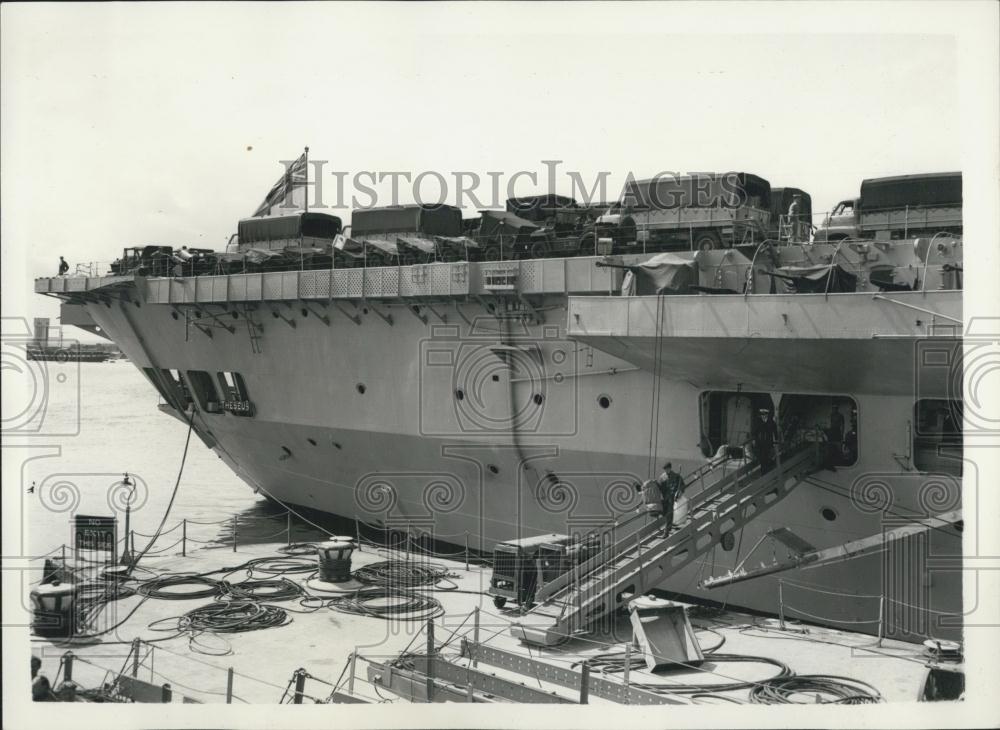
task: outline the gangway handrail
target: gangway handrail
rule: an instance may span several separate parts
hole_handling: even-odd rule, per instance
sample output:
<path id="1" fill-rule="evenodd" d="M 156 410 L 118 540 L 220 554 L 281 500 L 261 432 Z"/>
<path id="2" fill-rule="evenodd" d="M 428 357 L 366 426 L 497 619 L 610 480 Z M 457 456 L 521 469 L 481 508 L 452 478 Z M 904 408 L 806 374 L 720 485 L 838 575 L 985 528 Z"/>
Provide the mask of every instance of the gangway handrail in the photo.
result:
<path id="1" fill-rule="evenodd" d="M 617 553 L 633 544 L 636 539 L 643 540 L 662 528 L 657 520 L 642 525 L 639 529 L 618 535 L 611 544 L 602 547 L 599 552 L 539 588 L 535 597 L 536 602 L 543 603 L 574 581 L 579 581 L 600 568 Z M 689 514 L 693 515 L 701 510 L 732 484 L 737 483 L 742 477 L 752 475 L 757 467 L 755 462 L 746 462 L 740 468 L 723 476 L 718 480 L 697 494 L 698 502 L 690 508 Z M 615 519 L 588 533 L 588 535 L 602 529 L 601 536 L 618 527 L 623 527 L 649 515 L 641 507 L 638 512 L 620 523 Z M 685 488 L 696 481 L 703 475 L 699 473 L 707 467 L 712 467 L 708 471 L 724 467 L 724 462 L 720 464 L 706 464 L 691 475 L 685 484 Z"/>
<path id="2" fill-rule="evenodd" d="M 640 588 L 648 573 L 660 569 L 660 580 L 681 569 L 720 541 L 724 532 L 740 529 L 785 496 L 800 482 L 817 458 L 814 444 L 805 443 L 788 450 L 776 467 L 761 476 L 755 463 L 751 469 L 742 469 L 719 480 L 728 482 L 735 476 L 757 475 L 728 492 L 711 514 L 691 514 L 673 535 L 646 543 L 662 526 L 657 521 L 636 530 L 634 546 L 626 539 L 616 544 L 614 553 L 607 557 L 608 550 L 562 575 L 561 587 L 550 592 L 545 599 L 538 595 L 539 606 L 525 614 L 540 619 L 542 623 L 530 620 L 512 625 L 511 634 L 531 643 L 550 644 L 553 638 L 578 630 L 614 608 L 614 601 L 626 600 L 620 592 L 628 589 L 633 580 Z M 538 609 L 562 605 L 558 617 Z M 594 570 L 597 557 L 604 573 Z M 569 574 L 574 578 L 571 584 L 565 579 Z"/>

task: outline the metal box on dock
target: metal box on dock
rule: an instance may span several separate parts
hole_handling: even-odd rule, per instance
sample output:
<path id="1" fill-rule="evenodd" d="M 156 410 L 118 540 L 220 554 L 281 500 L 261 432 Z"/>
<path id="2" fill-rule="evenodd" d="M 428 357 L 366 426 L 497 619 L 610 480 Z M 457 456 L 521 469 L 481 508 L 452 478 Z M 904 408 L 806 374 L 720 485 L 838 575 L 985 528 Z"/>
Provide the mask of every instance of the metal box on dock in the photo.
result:
<path id="1" fill-rule="evenodd" d="M 552 533 L 538 536 L 507 541 L 496 545 L 494 549 L 494 559 L 493 574 L 491 578 L 489 594 L 494 597 L 494 604 L 501 608 L 509 599 L 521 604 L 530 603 L 538 584 L 539 576 L 538 558 L 539 550 L 543 545 L 555 545 L 567 543 L 571 540 L 570 536 Z"/>

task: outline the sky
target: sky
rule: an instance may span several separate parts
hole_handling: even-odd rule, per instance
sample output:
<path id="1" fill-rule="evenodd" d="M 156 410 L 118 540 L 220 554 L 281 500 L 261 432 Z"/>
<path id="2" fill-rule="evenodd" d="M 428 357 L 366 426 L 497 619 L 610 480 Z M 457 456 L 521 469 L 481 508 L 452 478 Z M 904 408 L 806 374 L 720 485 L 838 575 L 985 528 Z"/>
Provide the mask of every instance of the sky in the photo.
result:
<path id="1" fill-rule="evenodd" d="M 444 174 L 453 194 L 455 171 L 477 173 L 484 181 L 479 197 L 490 198 L 487 173 L 535 172 L 539 184 L 520 176 L 515 193 L 546 192 L 544 160 L 560 160 L 555 192 L 571 194 L 569 170 L 592 182 L 601 171 L 609 172 L 608 196 L 615 198 L 627 174 L 741 170 L 759 174 L 775 185 L 807 189 L 818 212 L 856 194 L 863 177 L 963 169 L 958 44 L 946 21 L 962 12 L 945 10 L 908 23 L 908 32 L 879 33 L 871 9 L 862 28 L 856 21 L 864 6 L 713 4 L 403 4 L 105 4 L 3 5 L 2 63 L 2 247 L 5 279 L 54 275 L 60 254 L 72 264 L 111 261 L 128 245 L 163 244 L 223 248 L 240 217 L 250 216 L 288 161 L 309 145 L 311 159 L 325 160 L 324 202 L 334 204 L 338 185 L 330 172 L 391 171 Z M 54 314 L 55 304 L 34 296 L 29 315 Z M 424 175 L 423 196 L 437 197 L 435 178 Z M 403 182 L 399 202 L 410 202 L 413 188 Z M 347 184 L 346 203 L 357 189 Z"/>

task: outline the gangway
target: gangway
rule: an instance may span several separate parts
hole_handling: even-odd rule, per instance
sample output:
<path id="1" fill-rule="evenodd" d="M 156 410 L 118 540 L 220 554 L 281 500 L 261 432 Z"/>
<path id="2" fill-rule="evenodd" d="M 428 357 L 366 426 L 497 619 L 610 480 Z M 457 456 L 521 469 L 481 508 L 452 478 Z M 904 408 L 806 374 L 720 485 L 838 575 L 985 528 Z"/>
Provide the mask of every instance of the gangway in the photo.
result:
<path id="1" fill-rule="evenodd" d="M 662 537 L 663 520 L 650 520 L 645 512 L 613 522 L 602 529 L 601 541 L 606 544 L 594 555 L 540 588 L 535 595 L 536 604 L 511 626 L 511 635 L 527 643 L 548 646 L 555 645 L 580 632 L 651 587 L 657 586 L 722 541 L 724 535 L 738 530 L 786 497 L 819 463 L 816 443 L 803 443 L 779 456 L 776 466 L 761 477 L 758 463 L 746 463 L 728 474 L 723 467 L 697 471 L 685 481 L 685 493 L 691 492 L 698 481 L 709 484 L 688 498 L 691 505 L 687 516 L 668 537 Z M 718 478 L 706 477 L 706 470 Z"/>

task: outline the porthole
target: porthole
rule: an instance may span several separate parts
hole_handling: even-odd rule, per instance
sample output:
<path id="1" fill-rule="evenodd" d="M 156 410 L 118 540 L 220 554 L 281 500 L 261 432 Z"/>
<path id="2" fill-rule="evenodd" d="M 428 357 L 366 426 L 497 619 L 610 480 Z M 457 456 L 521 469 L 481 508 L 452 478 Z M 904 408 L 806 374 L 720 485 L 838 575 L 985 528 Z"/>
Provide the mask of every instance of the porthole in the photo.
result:
<path id="1" fill-rule="evenodd" d="M 336 449 L 340 450 L 342 449 L 342 445 L 338 442 L 333 441 L 332 444 Z"/>
<path id="2" fill-rule="evenodd" d="M 279 318 L 279 315 L 277 311 L 272 311 L 272 314 L 273 318 Z"/>
<path id="3" fill-rule="evenodd" d="M 309 309 L 303 308 L 300 310 L 303 318 L 307 317 L 309 313 Z"/>
<path id="4" fill-rule="evenodd" d="M 179 320 L 178 313 L 174 311 L 175 312 L 171 312 L 171 315 L 174 320 Z"/>
<path id="5" fill-rule="evenodd" d="M 500 378 L 499 375 L 494 374 L 493 376 L 492 374 L 492 381 L 495 382 L 499 382 Z"/>
<path id="6" fill-rule="evenodd" d="M 601 394 L 603 395 L 598 396 L 597 401 L 598 405 L 603 409 L 607 409 L 611 406 L 612 401 L 611 397 L 605 394 Z"/>
<path id="7" fill-rule="evenodd" d="M 358 393 L 363 395 L 366 391 L 366 386 L 362 383 L 357 383 L 356 388 Z"/>
<path id="8" fill-rule="evenodd" d="M 464 400 L 465 395 L 463 390 L 458 388 L 455 392 L 455 397 L 460 401 Z"/>
<path id="9" fill-rule="evenodd" d="M 237 311 L 233 311 L 231 314 L 231 315 L 234 320 L 239 318 L 239 314 Z"/>
<path id="10" fill-rule="evenodd" d="M 541 405 L 544 401 L 544 397 L 541 393 L 536 393 L 533 397 L 533 402 L 537 405 Z"/>
<path id="11" fill-rule="evenodd" d="M 831 522 L 835 521 L 838 517 L 838 513 L 834 509 L 830 507 L 824 507 L 820 509 L 820 513 L 824 520 Z"/>
<path id="12" fill-rule="evenodd" d="M 724 551 L 732 551 L 735 545 L 735 537 L 731 532 L 727 532 L 722 535 L 721 541 L 721 545 Z"/>
<path id="13" fill-rule="evenodd" d="M 313 447 L 317 446 L 317 442 L 313 439 L 311 438 L 307 438 L 308 443 L 310 443 Z"/>
<path id="14" fill-rule="evenodd" d="M 367 315 L 369 312 L 368 308 L 363 308 L 362 310 L 363 314 Z"/>
<path id="15" fill-rule="evenodd" d="M 497 466 L 493 464 L 489 464 L 487 467 L 490 472 L 495 475 L 499 473 L 499 470 Z"/>

